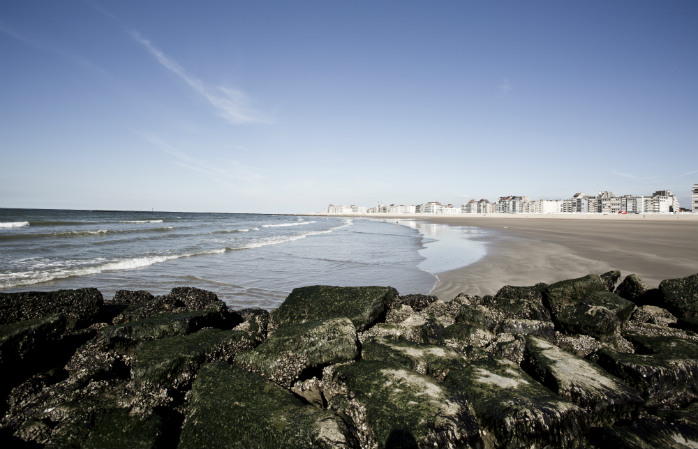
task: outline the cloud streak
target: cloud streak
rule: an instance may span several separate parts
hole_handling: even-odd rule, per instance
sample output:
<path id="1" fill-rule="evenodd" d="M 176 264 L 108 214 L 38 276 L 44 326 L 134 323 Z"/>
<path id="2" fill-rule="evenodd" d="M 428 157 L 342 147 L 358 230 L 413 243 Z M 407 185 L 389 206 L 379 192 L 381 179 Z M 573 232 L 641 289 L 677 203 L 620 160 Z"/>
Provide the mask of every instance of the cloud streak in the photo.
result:
<path id="1" fill-rule="evenodd" d="M 173 157 L 176 165 L 191 171 L 203 174 L 220 181 L 226 181 L 228 180 L 253 185 L 263 182 L 267 178 L 261 173 L 262 169 L 255 167 L 242 164 L 236 161 L 222 161 L 218 163 L 212 163 L 193 157 L 186 153 L 173 148 L 170 144 L 153 134 L 144 134 L 134 131 L 138 135 L 155 147 Z"/>
<path id="2" fill-rule="evenodd" d="M 502 97 L 509 93 L 512 89 L 513 88 L 508 78 L 503 78 L 502 81 L 499 86 L 499 97 Z"/>
<path id="3" fill-rule="evenodd" d="M 271 123 L 260 114 L 248 107 L 249 100 L 245 94 L 241 91 L 222 86 L 211 87 L 199 79 L 187 73 L 183 67 L 165 54 L 137 32 L 132 30 L 129 34 L 142 46 L 164 67 L 174 74 L 193 90 L 208 102 L 218 113 L 223 119 L 234 125 L 256 122 Z"/>

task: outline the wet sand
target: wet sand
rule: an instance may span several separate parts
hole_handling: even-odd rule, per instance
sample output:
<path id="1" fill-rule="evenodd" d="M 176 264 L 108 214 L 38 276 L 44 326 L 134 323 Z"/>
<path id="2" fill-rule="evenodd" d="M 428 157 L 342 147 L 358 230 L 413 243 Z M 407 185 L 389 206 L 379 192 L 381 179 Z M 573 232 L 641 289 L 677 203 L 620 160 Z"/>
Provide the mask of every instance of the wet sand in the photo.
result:
<path id="1" fill-rule="evenodd" d="M 489 216 L 465 217 L 461 216 L 420 217 L 420 221 L 457 226 L 475 226 L 490 231 L 481 239 L 488 242 L 488 254 L 481 260 L 466 267 L 438 274 L 439 281 L 431 293 L 446 302 L 462 292 L 479 295 L 493 294 L 504 285 L 533 285 L 539 282 L 549 283 L 593 273 L 600 274 L 613 269 L 621 270 L 622 276 L 635 273 L 650 287 L 657 287 L 662 280 L 690 275 L 698 272 L 698 221 L 696 217 L 642 216 L 583 218 L 511 217 L 493 217 Z"/>

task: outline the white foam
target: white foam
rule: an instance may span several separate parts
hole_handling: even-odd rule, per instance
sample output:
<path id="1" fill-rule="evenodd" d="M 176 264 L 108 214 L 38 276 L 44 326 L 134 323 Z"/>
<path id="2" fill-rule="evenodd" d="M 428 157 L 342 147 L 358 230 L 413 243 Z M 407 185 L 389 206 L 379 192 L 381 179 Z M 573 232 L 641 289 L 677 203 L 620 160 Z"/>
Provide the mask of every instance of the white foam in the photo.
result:
<path id="1" fill-rule="evenodd" d="M 270 224 L 262 225 L 262 227 L 267 228 L 283 227 L 287 227 L 303 225 L 312 224 L 316 222 L 314 221 L 303 221 L 301 222 L 282 223 L 278 224 Z"/>
<path id="2" fill-rule="evenodd" d="M 0 222 L 0 228 L 16 228 L 28 226 L 31 224 L 27 221 L 24 221 L 20 222 Z"/>
<path id="3" fill-rule="evenodd" d="M 150 223 L 163 223 L 163 220 L 132 220 L 128 221 L 121 221 L 121 223 L 133 223 L 137 224 Z"/>

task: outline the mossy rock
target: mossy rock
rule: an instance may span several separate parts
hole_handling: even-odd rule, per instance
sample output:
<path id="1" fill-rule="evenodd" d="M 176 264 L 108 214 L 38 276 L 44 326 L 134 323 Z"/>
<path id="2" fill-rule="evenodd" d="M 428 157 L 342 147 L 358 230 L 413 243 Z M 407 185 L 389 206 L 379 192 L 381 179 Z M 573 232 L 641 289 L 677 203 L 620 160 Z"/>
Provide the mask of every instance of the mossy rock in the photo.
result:
<path id="1" fill-rule="evenodd" d="M 398 296 L 397 290 L 390 287 L 345 287 L 323 286 L 312 286 L 294 289 L 278 309 L 272 312 L 272 320 L 278 327 L 287 324 L 296 324 L 305 322 L 345 317 L 350 319 L 358 331 L 362 331 L 374 324 L 385 314 L 387 304 L 392 303 Z"/>
<path id="2" fill-rule="evenodd" d="M 466 360 L 464 356 L 453 349 L 443 346 L 423 344 L 419 344 L 403 340 L 395 340 L 384 338 L 368 340 L 362 346 L 362 360 L 371 361 L 380 361 L 404 367 L 414 371 L 434 377 L 438 380 L 442 380 L 451 369 L 465 364 Z"/>
<path id="3" fill-rule="evenodd" d="M 637 349 L 635 354 L 622 353 L 606 349 L 598 351 L 598 363 L 609 372 L 618 377 L 639 391 L 645 400 L 645 406 L 650 407 L 678 407 L 694 401 L 698 398 L 698 343 L 673 337 L 649 337 L 633 335 L 628 337 L 635 345 Z"/>
<path id="4" fill-rule="evenodd" d="M 551 340 L 554 339 L 555 333 L 555 327 L 552 321 L 521 319 L 505 319 L 501 324 L 498 329 L 500 333 L 506 333 L 518 335 L 537 335 Z"/>
<path id="5" fill-rule="evenodd" d="M 492 309 L 483 305 L 476 305 L 472 307 L 464 307 L 455 318 L 455 323 L 470 323 L 488 330 L 496 333 L 497 327 L 503 318 L 503 316 L 501 312 Z"/>
<path id="6" fill-rule="evenodd" d="M 552 312 L 553 316 L 557 314 L 565 307 L 575 304 L 594 292 L 607 292 L 606 285 L 599 275 L 591 274 L 580 278 L 560 281 L 550 285 L 543 290 L 542 294 L 545 307 Z"/>
<path id="7" fill-rule="evenodd" d="M 526 358 L 524 365 L 535 378 L 562 397 L 575 403 L 589 410 L 594 425 L 613 423 L 616 419 L 630 418 L 638 407 L 643 402 L 638 392 L 631 388 L 621 380 L 611 375 L 596 365 L 565 351 L 545 340 L 534 336 L 528 336 L 526 340 Z"/>
<path id="8" fill-rule="evenodd" d="M 444 381 L 466 398 L 473 408 L 480 425 L 486 430 L 485 447 L 558 447 L 562 448 L 577 447 L 581 446 L 580 439 L 587 427 L 585 412 L 580 407 L 556 396 L 532 378 L 511 361 L 502 359 L 492 359 L 474 362 L 466 367 L 451 371 Z"/>
<path id="9" fill-rule="evenodd" d="M 194 310 L 159 314 L 143 320 L 131 321 L 107 327 L 100 329 L 100 337 L 108 346 L 121 345 L 128 346 L 146 340 L 160 339 L 177 335 L 186 335 L 197 331 L 205 327 L 217 327 L 222 325 L 224 318 L 218 310 Z"/>
<path id="10" fill-rule="evenodd" d="M 178 449 L 219 448 L 262 449 L 273 448 L 348 448 L 347 430 L 342 421 L 329 412 L 304 403 L 287 390 L 255 374 L 221 362 L 215 362 L 203 366 L 193 384 L 187 414 L 183 425 Z"/>
<path id="11" fill-rule="evenodd" d="M 543 283 L 532 286 L 527 286 L 523 287 L 515 286 L 505 286 L 500 289 L 494 297 L 486 297 L 484 305 L 500 312 L 504 318 L 534 320 L 550 321 L 550 312 L 543 306 L 542 297 L 542 291 L 549 286 Z"/>
<path id="12" fill-rule="evenodd" d="M 39 318 L 62 313 L 67 319 L 67 326 L 72 329 L 86 327 L 95 322 L 99 316 L 104 303 L 102 295 L 96 288 L 85 288 L 70 290 L 61 290 L 50 292 L 34 292 L 0 293 L 0 324 L 7 324 L 19 321 Z"/>
<path id="13" fill-rule="evenodd" d="M 619 335 L 622 328 L 629 319 L 635 308 L 635 304 L 607 291 L 598 291 L 590 294 L 575 304 L 564 307 L 554 315 L 561 330 L 569 334 L 583 334 L 604 340 L 610 340 L 614 335 Z"/>
<path id="14" fill-rule="evenodd" d="M 7 369 L 4 364 L 11 361 L 20 361 L 33 354 L 45 352 L 48 348 L 45 346 L 56 341 L 65 333 L 67 322 L 65 316 L 61 314 L 57 314 L 13 323 L 0 326 L 0 367 L 0 371 Z"/>
<path id="15" fill-rule="evenodd" d="M 456 350 L 470 357 L 475 352 L 477 356 L 481 355 L 479 351 L 474 351 L 474 349 L 485 348 L 491 344 L 495 339 L 495 335 L 487 329 L 475 324 L 467 323 L 456 323 L 444 329 L 443 339 L 440 343 Z"/>
<path id="16" fill-rule="evenodd" d="M 353 323 L 347 318 L 337 318 L 321 321 L 315 321 L 283 326 L 271 335 L 265 342 L 253 349 L 239 354 L 235 359 L 235 364 L 257 373 L 288 388 L 305 371 L 314 369 L 319 371 L 326 365 L 353 360 L 359 355 L 357 343 L 357 335 Z"/>
<path id="17" fill-rule="evenodd" d="M 394 364 L 375 361 L 360 361 L 326 368 L 323 376 L 324 392 L 329 408 L 344 416 L 361 447 L 381 448 L 398 447 L 431 448 L 436 447 L 466 447 L 479 441 L 479 431 L 472 414 L 465 403 L 456 398 L 448 388 L 430 377 Z"/>
<path id="18" fill-rule="evenodd" d="M 645 294 L 651 289 L 635 274 L 631 274 L 627 276 L 615 290 L 615 294 L 627 300 L 633 301 Z"/>
<path id="19" fill-rule="evenodd" d="M 156 385 L 178 388 L 192 379 L 201 365 L 216 358 L 230 360 L 239 352 L 253 347 L 256 343 L 254 339 L 248 333 L 240 331 L 228 331 L 208 328 L 189 335 L 182 335 L 145 342 L 137 348 L 133 355 L 132 376 L 136 385 L 141 385 L 147 382 Z"/>
<path id="20" fill-rule="evenodd" d="M 698 317 L 698 273 L 684 278 L 665 280 L 660 283 L 659 288 L 662 299 L 663 307 L 667 309 L 678 317 L 683 318 Z"/>
<path id="21" fill-rule="evenodd" d="M 595 428 L 590 432 L 589 440 L 595 447 L 604 448 L 631 449 L 654 449 L 658 448 L 673 449 L 687 449 L 696 447 L 695 443 L 698 439 L 698 429 L 695 418 L 698 414 L 698 410 L 695 405 L 683 410 L 657 411 L 656 415 L 644 413 L 632 421 L 621 421 L 614 426 Z"/>
<path id="22" fill-rule="evenodd" d="M 615 288 L 617 283 L 621 276 L 621 272 L 618 270 L 612 270 L 602 274 L 600 276 L 606 287 L 609 292 L 613 292 Z"/>
<path id="23" fill-rule="evenodd" d="M 118 291 L 114 299 L 113 304 L 127 306 L 112 321 L 117 324 L 147 319 L 166 313 L 202 310 L 216 311 L 236 322 L 229 327 L 237 324 L 242 321 L 236 314 L 229 312 L 227 307 L 223 301 L 219 300 L 216 294 L 212 292 L 192 287 L 176 287 L 167 295 L 153 297 L 150 293 L 143 291 Z"/>

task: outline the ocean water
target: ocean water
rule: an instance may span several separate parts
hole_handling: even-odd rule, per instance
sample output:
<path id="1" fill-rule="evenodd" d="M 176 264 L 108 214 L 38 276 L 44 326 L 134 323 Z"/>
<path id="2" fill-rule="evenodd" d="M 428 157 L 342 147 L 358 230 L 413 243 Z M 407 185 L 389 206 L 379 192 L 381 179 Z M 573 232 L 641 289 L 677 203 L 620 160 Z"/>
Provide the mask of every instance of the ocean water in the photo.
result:
<path id="1" fill-rule="evenodd" d="M 318 284 L 348 286 L 359 285 L 388 285 L 396 288 L 401 294 L 428 293 L 438 280 L 435 273 L 467 265 L 484 254 L 478 244 L 464 237 L 465 230 L 409 221 L 400 222 L 330 217 L 240 214 L 0 209 L 0 292 L 97 287 L 108 300 L 119 290 L 146 290 L 155 295 L 168 293 L 175 286 L 194 286 L 214 292 L 231 307 L 276 308 L 295 287 Z"/>

